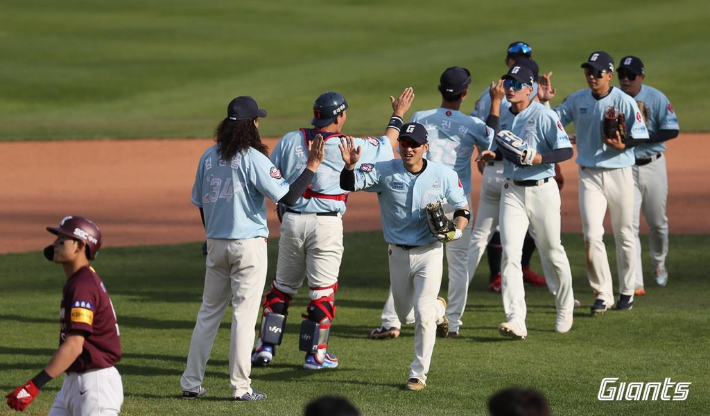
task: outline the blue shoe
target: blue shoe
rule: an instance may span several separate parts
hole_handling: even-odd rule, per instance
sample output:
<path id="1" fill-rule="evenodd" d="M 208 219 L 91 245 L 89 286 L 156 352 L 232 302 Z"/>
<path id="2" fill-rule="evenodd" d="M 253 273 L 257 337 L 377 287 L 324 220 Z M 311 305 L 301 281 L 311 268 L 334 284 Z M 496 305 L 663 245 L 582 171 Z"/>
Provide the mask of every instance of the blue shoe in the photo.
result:
<path id="1" fill-rule="evenodd" d="M 620 295 L 619 299 L 616 306 L 617 310 L 631 310 L 633 307 L 633 303 L 632 296 L 630 295 Z"/>
<path id="2" fill-rule="evenodd" d="M 333 355 L 329 353 L 326 353 L 322 363 L 318 363 L 314 354 L 310 353 L 306 355 L 304 366 L 304 369 L 309 370 L 318 370 L 326 368 L 336 368 L 339 363 L 338 359 Z"/>
<path id="3" fill-rule="evenodd" d="M 267 396 L 263 393 L 253 390 L 252 393 L 246 393 L 241 396 L 237 397 L 237 396 L 233 397 L 234 402 L 235 401 L 256 401 L 265 400 Z"/>
<path id="4" fill-rule="evenodd" d="M 596 299 L 592 307 L 591 308 L 591 315 L 594 316 L 604 314 L 608 309 L 608 307 L 605 302 L 601 299 Z"/>
<path id="5" fill-rule="evenodd" d="M 659 268 L 656 270 L 656 274 L 654 274 L 655 281 L 657 285 L 661 287 L 665 287 L 667 283 L 668 278 L 668 274 L 666 269 L 664 268 Z"/>
<path id="6" fill-rule="evenodd" d="M 260 350 L 253 353 L 251 358 L 253 366 L 264 367 L 268 365 L 272 360 L 275 353 L 275 347 L 269 344 L 264 344 Z"/>

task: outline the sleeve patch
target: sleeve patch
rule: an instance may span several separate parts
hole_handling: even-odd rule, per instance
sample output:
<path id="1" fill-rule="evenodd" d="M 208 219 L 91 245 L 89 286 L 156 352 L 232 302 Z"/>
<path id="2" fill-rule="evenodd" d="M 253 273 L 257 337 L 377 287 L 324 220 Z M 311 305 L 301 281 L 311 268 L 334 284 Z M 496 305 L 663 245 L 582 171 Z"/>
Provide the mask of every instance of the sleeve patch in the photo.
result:
<path id="1" fill-rule="evenodd" d="M 275 167 L 271 166 L 269 174 L 272 178 L 277 179 L 281 179 L 282 177 L 280 170 Z"/>
<path id="2" fill-rule="evenodd" d="M 460 179 L 458 179 L 458 184 L 459 188 L 463 188 L 463 187 L 462 183 Z"/>
<path id="3" fill-rule="evenodd" d="M 359 171 L 365 173 L 373 172 L 371 171 L 374 169 L 374 165 L 370 163 L 364 163 L 359 167 Z"/>
<path id="4" fill-rule="evenodd" d="M 380 143 L 379 142 L 376 138 L 370 137 L 369 138 L 368 136 L 367 141 L 374 146 L 379 146 Z"/>
<path id="5" fill-rule="evenodd" d="M 557 126 L 559 129 L 560 130 L 564 131 L 563 126 L 562 126 L 560 121 L 557 121 Z"/>
<path id="6" fill-rule="evenodd" d="M 71 306 L 73 307 L 71 308 L 82 308 L 90 310 L 93 310 L 93 305 L 91 302 L 81 301 L 74 301 Z"/>
<path id="7" fill-rule="evenodd" d="M 668 103 L 668 104 L 667 108 L 670 113 L 674 113 L 674 110 L 671 104 L 672 103 Z"/>
<path id="8" fill-rule="evenodd" d="M 73 323 L 80 323 L 89 325 L 93 325 L 93 319 L 94 315 L 92 310 L 87 309 L 83 308 L 72 308 L 70 315 L 70 321 Z"/>
<path id="9" fill-rule="evenodd" d="M 638 122 L 642 122 L 643 121 L 640 112 L 636 112 L 636 119 Z"/>

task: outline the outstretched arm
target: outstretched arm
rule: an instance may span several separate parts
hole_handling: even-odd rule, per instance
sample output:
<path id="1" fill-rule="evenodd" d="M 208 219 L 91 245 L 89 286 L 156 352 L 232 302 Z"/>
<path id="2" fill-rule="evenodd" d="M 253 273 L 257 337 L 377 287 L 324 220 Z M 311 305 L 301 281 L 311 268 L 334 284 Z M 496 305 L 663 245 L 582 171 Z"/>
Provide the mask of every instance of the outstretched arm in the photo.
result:
<path id="1" fill-rule="evenodd" d="M 298 178 L 294 182 L 290 184 L 289 191 L 278 202 L 287 205 L 291 205 L 295 204 L 311 182 L 311 181 L 322 161 L 324 156 L 324 142 L 321 135 L 317 134 L 314 139 L 308 143 L 309 156 L 307 166 Z"/>
<path id="2" fill-rule="evenodd" d="M 398 146 L 397 141 L 400 129 L 403 124 L 403 117 L 409 109 L 414 98 L 413 87 L 407 87 L 402 92 L 399 97 L 395 99 L 393 96 L 389 96 L 393 110 L 393 113 L 386 129 L 385 134 L 390 141 L 394 153 L 396 153 L 397 147 Z"/>

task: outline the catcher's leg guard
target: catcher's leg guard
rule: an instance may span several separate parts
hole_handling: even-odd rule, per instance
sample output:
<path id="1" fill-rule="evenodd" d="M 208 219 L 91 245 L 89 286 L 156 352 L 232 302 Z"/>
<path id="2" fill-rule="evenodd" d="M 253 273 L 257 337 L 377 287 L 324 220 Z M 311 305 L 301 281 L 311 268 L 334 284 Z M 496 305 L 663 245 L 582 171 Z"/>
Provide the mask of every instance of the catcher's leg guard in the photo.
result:
<path id="1" fill-rule="evenodd" d="M 299 350 L 305 351 L 310 354 L 314 354 L 315 362 L 322 365 L 326 357 L 326 353 L 330 329 L 335 313 L 335 301 L 334 296 L 337 289 L 337 284 L 333 285 L 334 286 L 311 288 L 311 290 L 321 292 L 330 289 L 330 294 L 311 301 L 307 309 L 308 314 L 302 316 L 308 320 L 302 322 L 301 329 L 301 335 L 299 345 Z"/>
<path id="2" fill-rule="evenodd" d="M 260 330 L 252 356 L 252 364 L 257 365 L 266 366 L 272 359 L 275 354 L 275 345 L 280 345 L 285 327 L 289 306 L 292 298 L 272 286 L 263 301 L 263 315 Z"/>

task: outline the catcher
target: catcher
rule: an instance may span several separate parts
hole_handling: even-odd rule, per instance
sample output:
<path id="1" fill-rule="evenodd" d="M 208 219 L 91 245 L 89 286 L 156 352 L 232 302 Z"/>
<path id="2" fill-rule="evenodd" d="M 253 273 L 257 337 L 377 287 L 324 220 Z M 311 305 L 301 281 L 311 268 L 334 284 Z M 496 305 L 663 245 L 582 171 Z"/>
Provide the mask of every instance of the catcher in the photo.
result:
<path id="1" fill-rule="evenodd" d="M 448 321 L 445 315 L 446 300 L 437 296 L 440 289 L 443 269 L 443 242 L 459 239 L 470 218 L 469 209 L 462 185 L 455 171 L 441 164 L 426 160 L 423 156 L 428 149 L 428 134 L 426 128 L 418 123 L 407 123 L 402 126 L 398 139 L 401 158 L 369 164 L 363 163 L 356 172 L 354 167 L 360 158 L 360 147 L 355 146 L 352 139 L 341 140 L 340 150 L 345 165 L 340 176 L 340 188 L 351 191 L 364 190 L 377 193 L 381 208 L 384 237 L 388 244 L 390 279 L 395 309 L 400 320 L 406 323 L 406 318 L 413 308 L 415 324 L 414 359 L 410 367 L 406 390 L 421 390 L 425 388 L 437 332 L 444 335 L 448 334 Z M 444 199 L 456 209 L 453 224 L 444 216 L 440 204 Z"/>

